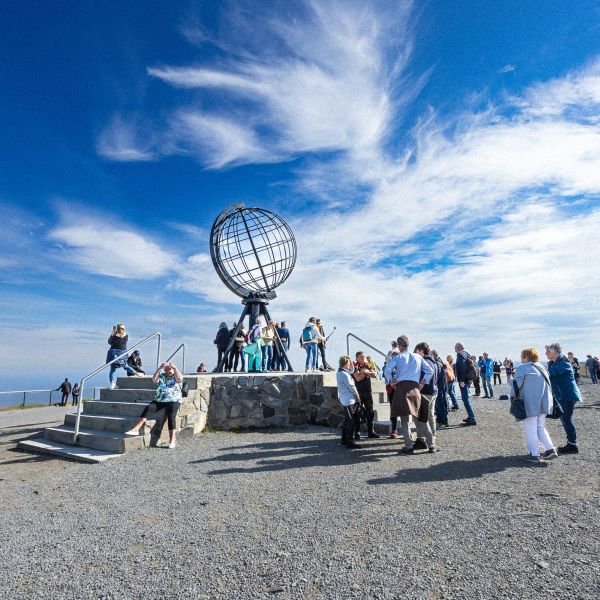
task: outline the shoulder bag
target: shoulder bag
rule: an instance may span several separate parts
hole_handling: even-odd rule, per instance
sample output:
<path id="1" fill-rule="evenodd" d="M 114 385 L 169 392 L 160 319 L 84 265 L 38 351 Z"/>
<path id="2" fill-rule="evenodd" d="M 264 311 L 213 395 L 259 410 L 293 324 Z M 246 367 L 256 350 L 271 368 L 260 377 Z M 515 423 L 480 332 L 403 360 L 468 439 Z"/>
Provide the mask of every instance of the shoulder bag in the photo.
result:
<path id="1" fill-rule="evenodd" d="M 510 405 L 510 414 L 518 421 L 526 419 L 527 417 L 524 400 L 520 397 L 520 390 L 515 380 L 513 380 L 514 397 L 513 398 Z"/>
<path id="2" fill-rule="evenodd" d="M 556 399 L 552 391 L 551 383 L 547 372 L 543 369 L 538 368 L 536 365 L 531 365 L 537 370 L 541 373 L 549 387 L 552 394 L 553 401 L 552 412 L 546 416 L 550 419 L 558 419 L 562 416 L 564 411 Z"/>

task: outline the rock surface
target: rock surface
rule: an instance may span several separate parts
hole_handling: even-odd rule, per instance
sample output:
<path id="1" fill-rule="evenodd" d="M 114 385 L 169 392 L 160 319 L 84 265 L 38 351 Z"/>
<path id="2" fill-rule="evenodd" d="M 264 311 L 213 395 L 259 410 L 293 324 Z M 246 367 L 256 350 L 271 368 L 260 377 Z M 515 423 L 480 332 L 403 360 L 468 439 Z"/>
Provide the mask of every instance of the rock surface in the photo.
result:
<path id="1" fill-rule="evenodd" d="M 581 385 L 586 402 L 574 412 L 582 453 L 561 457 L 540 468 L 517 460 L 525 452 L 521 429 L 509 415 L 506 401 L 474 399 L 479 426 L 459 427 L 465 410 L 450 414 L 452 427 L 437 434 L 441 452 L 399 456 L 400 441 L 385 439 L 364 441 L 362 449 L 350 452 L 338 444 L 338 431 L 314 425 L 238 433 L 226 430 L 182 438 L 176 450 L 156 448 L 124 456 L 121 460 L 92 466 L 14 453 L 0 464 L 0 596 L 15 599 L 229 598 L 394 599 L 597 599 L 600 583 L 600 532 L 599 468 L 600 386 Z M 564 445 L 565 435 L 559 422 L 547 423 L 555 444 Z M 264 397 L 278 397 L 270 389 Z"/>

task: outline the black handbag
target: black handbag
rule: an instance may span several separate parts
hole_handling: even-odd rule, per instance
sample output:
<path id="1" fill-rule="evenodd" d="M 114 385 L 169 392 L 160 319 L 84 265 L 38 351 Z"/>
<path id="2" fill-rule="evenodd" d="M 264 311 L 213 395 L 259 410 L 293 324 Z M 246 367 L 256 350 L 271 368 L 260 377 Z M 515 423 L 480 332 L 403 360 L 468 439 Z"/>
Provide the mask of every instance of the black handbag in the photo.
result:
<path id="1" fill-rule="evenodd" d="M 513 380 L 514 397 L 513 398 L 510 405 L 510 414 L 515 417 L 518 421 L 526 419 L 527 417 L 524 400 L 520 396 L 520 390 L 515 380 Z"/>

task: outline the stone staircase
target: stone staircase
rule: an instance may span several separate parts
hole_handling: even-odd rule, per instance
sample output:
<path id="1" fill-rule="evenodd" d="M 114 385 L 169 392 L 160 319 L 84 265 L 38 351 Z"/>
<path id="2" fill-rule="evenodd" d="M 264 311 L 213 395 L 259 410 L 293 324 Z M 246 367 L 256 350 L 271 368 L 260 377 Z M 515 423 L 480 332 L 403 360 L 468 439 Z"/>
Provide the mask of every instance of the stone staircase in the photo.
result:
<path id="1" fill-rule="evenodd" d="M 152 429 L 157 423 L 149 419 L 138 436 L 127 436 L 123 433 L 132 428 L 141 415 L 144 409 L 155 397 L 155 390 L 150 377 L 126 377 L 117 379 L 117 390 L 102 389 L 99 400 L 84 402 L 80 422 L 78 444 L 73 443 L 73 437 L 77 413 L 67 414 L 63 425 L 46 428 L 41 437 L 19 442 L 18 448 L 30 452 L 43 453 L 85 462 L 98 463 L 114 458 L 135 450 L 139 450 L 168 441 L 168 431 L 166 426 L 162 428 L 162 433 Z M 190 390 L 188 397 L 184 398 L 177 417 L 178 431 L 187 430 L 196 434 L 204 428 L 208 409 L 210 381 L 204 381 L 199 377 L 185 376 Z"/>

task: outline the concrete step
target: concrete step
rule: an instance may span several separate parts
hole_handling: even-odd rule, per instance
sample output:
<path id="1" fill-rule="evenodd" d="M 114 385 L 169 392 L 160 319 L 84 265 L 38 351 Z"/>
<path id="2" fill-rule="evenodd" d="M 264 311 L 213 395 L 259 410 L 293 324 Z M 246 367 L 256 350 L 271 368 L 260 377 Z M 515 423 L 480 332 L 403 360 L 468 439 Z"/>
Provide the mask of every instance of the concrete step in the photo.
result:
<path id="1" fill-rule="evenodd" d="M 59 443 L 46 439 L 37 439 L 25 440 L 18 443 L 17 447 L 21 450 L 29 452 L 47 454 L 67 459 L 90 463 L 100 463 L 110 459 L 122 456 L 122 454 L 110 453 L 102 451 Z"/>
<path id="2" fill-rule="evenodd" d="M 80 429 L 79 434 L 79 446 L 100 450 L 105 452 L 122 454 L 130 451 L 142 449 L 149 445 L 150 436 L 132 436 L 126 436 L 122 433 L 90 430 L 86 429 Z M 49 440 L 68 445 L 73 443 L 73 428 L 65 425 L 62 426 L 46 428 L 44 434 L 45 438 Z"/>
<path id="3" fill-rule="evenodd" d="M 108 389 L 102 389 L 100 395 L 100 401 L 136 403 L 148 403 L 155 399 L 156 391 L 156 387 L 145 389 L 116 389 L 112 390 Z"/>
<path id="4" fill-rule="evenodd" d="M 152 382 L 150 376 L 146 376 L 142 377 L 118 377 L 116 383 L 118 389 L 155 389 L 156 387 Z M 197 384 L 198 376 L 191 376 L 185 375 L 184 378 L 187 382 L 190 390 L 194 390 L 197 389 Z"/>
<path id="5" fill-rule="evenodd" d="M 140 416 L 128 416 L 98 415 L 82 414 L 80 420 L 80 428 L 96 431 L 124 432 L 129 430 L 135 425 Z M 76 421 L 76 414 L 67 414 L 65 417 L 65 425 L 74 428 Z"/>
<path id="6" fill-rule="evenodd" d="M 127 417 L 139 417 L 148 403 L 146 402 L 128 402 L 116 401 L 118 402 L 104 401 L 86 401 L 83 406 L 83 415 L 103 415 Z"/>

